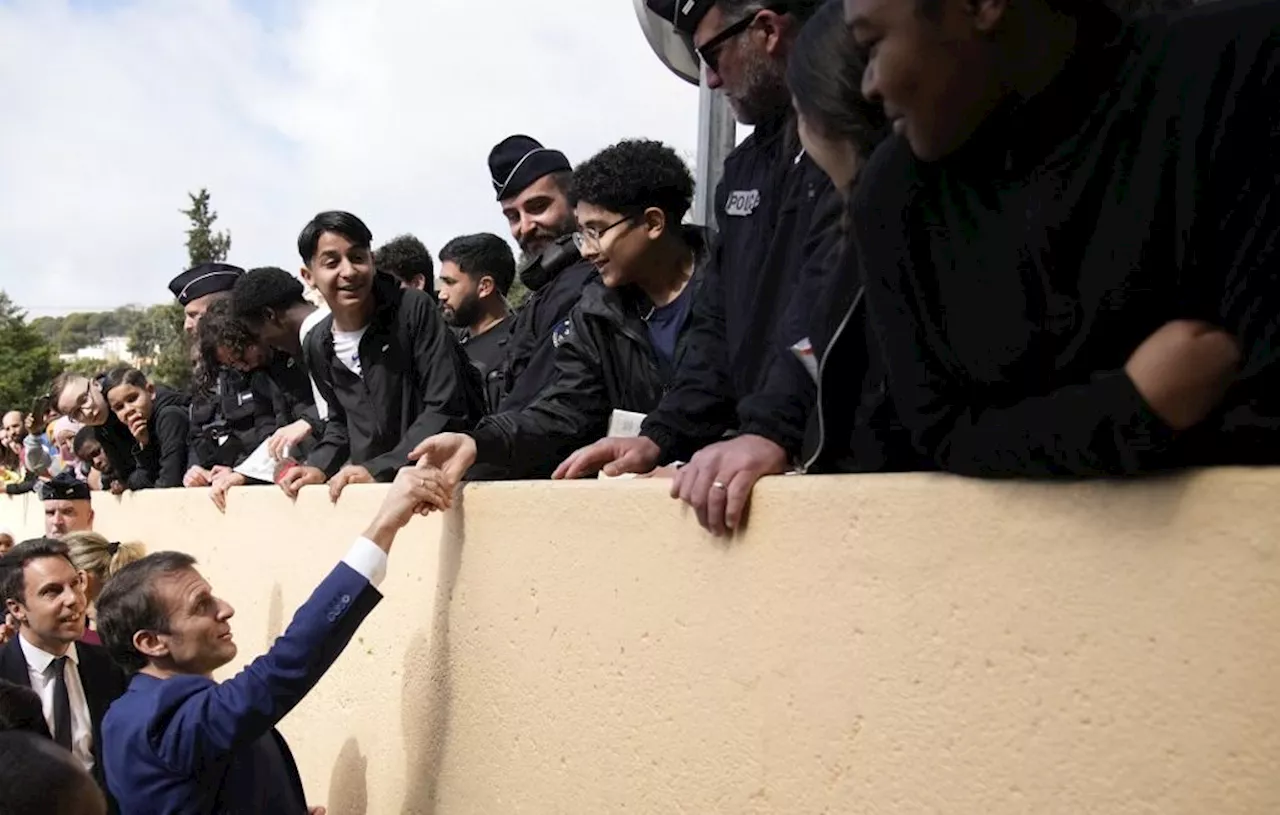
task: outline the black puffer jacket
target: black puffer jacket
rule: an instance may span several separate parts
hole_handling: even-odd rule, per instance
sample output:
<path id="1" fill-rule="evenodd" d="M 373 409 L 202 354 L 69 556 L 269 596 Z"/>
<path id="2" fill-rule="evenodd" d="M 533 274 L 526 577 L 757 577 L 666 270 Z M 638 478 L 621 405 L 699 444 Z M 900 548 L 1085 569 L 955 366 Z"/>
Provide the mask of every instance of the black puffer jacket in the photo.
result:
<path id="1" fill-rule="evenodd" d="M 670 386 L 670 378 L 662 374 L 643 316 L 651 306 L 643 294 L 633 288 L 609 289 L 597 278 L 587 287 L 569 317 L 567 327 L 557 332 L 556 377 L 532 404 L 519 411 L 507 411 L 485 418 L 471 435 L 476 439 L 478 465 L 500 467 L 509 478 L 545 477 L 572 451 L 605 435 L 613 409 L 646 413 L 655 408 Z M 706 237 L 702 229 L 686 228 L 686 238 L 696 253 L 695 272 L 689 283 L 689 295 L 696 301 L 703 283 L 702 271 L 707 260 Z M 691 351 L 688 317 L 680 331 L 674 355 L 674 367 L 678 369 L 684 356 Z"/>

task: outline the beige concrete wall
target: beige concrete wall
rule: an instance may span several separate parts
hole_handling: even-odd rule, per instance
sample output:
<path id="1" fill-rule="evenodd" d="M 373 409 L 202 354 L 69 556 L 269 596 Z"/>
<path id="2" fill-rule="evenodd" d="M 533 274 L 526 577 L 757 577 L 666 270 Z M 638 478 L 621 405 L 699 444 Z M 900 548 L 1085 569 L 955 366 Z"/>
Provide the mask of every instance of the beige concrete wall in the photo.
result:
<path id="1" fill-rule="evenodd" d="M 712 540 L 657 482 L 485 485 L 468 488 L 459 512 L 413 522 L 394 550 L 385 600 L 318 690 L 284 722 L 313 802 L 328 803 L 331 813 L 1188 813 L 1280 813 L 1280 471 L 1235 470 L 1131 483 L 1048 485 L 976 482 L 931 475 L 771 479 L 758 491 L 750 531 L 731 543 Z M 234 491 L 225 517 L 197 490 L 97 500 L 99 530 L 197 554 L 216 589 L 237 606 L 236 629 L 244 658 L 264 649 L 374 510 L 382 487 L 359 487 L 332 508 L 321 489 L 309 489 L 294 506 L 272 487 Z M 0 522 L 39 528 L 38 502 L 0 498 Z"/>

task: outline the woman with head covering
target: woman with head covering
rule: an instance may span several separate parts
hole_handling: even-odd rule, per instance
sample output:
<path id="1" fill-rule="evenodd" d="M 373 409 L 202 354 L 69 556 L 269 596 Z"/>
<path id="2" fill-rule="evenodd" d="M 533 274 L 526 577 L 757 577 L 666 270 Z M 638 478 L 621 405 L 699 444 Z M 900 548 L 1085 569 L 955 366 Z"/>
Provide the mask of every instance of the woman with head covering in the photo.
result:
<path id="1" fill-rule="evenodd" d="M 89 621 L 92 625 L 96 615 L 94 608 L 95 602 L 107 580 L 128 564 L 140 559 L 146 554 L 144 545 L 138 542 L 122 543 L 108 540 L 100 534 L 89 531 L 68 533 L 60 539 L 69 547 L 71 560 L 77 570 L 84 572 L 86 576 L 85 592 L 89 610 Z M 101 644 L 91 624 L 86 626 L 84 641 L 93 644 Z"/>

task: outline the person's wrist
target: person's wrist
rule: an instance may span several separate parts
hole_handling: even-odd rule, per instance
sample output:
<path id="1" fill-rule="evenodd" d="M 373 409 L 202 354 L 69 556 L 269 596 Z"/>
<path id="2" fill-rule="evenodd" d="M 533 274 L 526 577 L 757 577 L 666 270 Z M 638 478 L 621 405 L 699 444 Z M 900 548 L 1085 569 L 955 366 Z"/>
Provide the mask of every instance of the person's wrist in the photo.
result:
<path id="1" fill-rule="evenodd" d="M 388 554 L 395 537 L 402 525 L 398 519 L 389 517 L 384 512 L 379 512 L 365 531 L 364 536 Z"/>

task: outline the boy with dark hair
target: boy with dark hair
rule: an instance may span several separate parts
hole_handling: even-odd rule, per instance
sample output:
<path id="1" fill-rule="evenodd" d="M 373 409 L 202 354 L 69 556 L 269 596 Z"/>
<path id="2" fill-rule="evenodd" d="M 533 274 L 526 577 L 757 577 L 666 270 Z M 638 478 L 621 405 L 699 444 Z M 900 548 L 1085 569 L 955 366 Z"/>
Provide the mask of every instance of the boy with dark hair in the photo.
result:
<path id="1" fill-rule="evenodd" d="M 302 349 L 307 366 L 330 411 L 324 434 L 303 465 L 288 471 L 280 481 L 285 491 L 293 497 L 302 486 L 329 481 L 331 497 L 336 501 L 346 484 L 390 480 L 418 442 L 438 432 L 468 430 L 484 414 L 484 398 L 479 377 L 450 333 L 433 300 L 421 291 L 401 288 L 391 276 L 376 274 L 371 248 L 372 234 L 362 221 L 351 213 L 332 211 L 318 214 L 301 232 L 297 246 L 303 262 L 302 277 L 320 292 L 331 310 L 308 335 Z"/>
<path id="2" fill-rule="evenodd" d="M 440 289 L 438 295 L 446 321 L 460 331 L 459 340 L 486 383 L 486 391 L 490 390 L 490 375 L 505 358 L 511 324 L 506 296 L 515 279 L 515 258 L 507 242 L 493 234 L 481 233 L 454 238 L 441 249 Z M 490 403 L 495 409 L 501 396 L 496 376 Z"/>
<path id="3" fill-rule="evenodd" d="M 580 229 L 574 238 L 584 257 L 599 270 L 556 337 L 556 378 L 529 407 L 486 417 L 471 434 L 444 433 L 421 444 L 412 456 L 442 467 L 452 480 L 461 479 L 475 462 L 499 468 L 512 477 L 546 477 L 569 452 L 604 435 L 614 411 L 644 413 L 654 408 L 672 380 L 678 359 L 685 350 L 690 307 L 699 280 L 694 271 L 706 256 L 702 231 L 680 224 L 692 201 L 694 184 L 688 168 L 672 149 L 656 141 L 634 140 L 615 144 L 579 166 L 573 177 L 572 196 Z"/>
<path id="4" fill-rule="evenodd" d="M 402 287 L 412 288 L 434 294 L 433 282 L 434 264 L 430 253 L 422 242 L 413 235 L 405 234 L 393 239 L 377 249 L 374 256 L 376 265 L 379 270 L 396 278 Z"/>

